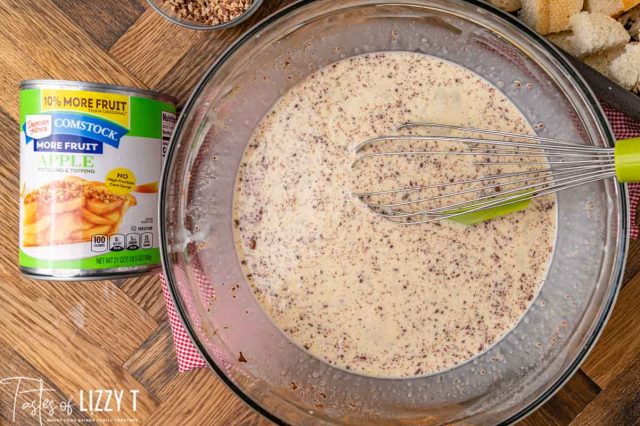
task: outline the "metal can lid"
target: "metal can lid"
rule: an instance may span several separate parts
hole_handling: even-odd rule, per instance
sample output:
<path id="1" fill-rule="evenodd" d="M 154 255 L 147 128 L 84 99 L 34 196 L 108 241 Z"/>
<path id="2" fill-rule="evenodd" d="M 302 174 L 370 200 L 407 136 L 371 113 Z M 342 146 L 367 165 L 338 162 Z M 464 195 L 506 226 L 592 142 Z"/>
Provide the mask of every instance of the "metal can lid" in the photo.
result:
<path id="1" fill-rule="evenodd" d="M 21 82 L 19 86 L 21 90 L 28 89 L 50 88 L 51 89 L 67 89 L 88 90 L 109 93 L 113 93 L 127 95 L 136 95 L 152 99 L 166 102 L 176 104 L 177 100 L 173 97 L 149 90 L 124 86 L 101 83 L 61 80 L 26 80 Z"/>

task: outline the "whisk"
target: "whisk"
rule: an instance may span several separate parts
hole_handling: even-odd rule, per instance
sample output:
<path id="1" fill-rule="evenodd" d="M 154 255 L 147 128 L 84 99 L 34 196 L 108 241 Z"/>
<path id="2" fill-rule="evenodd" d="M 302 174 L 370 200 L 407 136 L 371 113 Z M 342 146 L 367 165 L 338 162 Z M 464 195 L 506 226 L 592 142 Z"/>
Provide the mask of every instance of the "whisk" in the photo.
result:
<path id="1" fill-rule="evenodd" d="M 616 178 L 621 182 L 640 182 L 640 138 L 617 141 L 615 148 L 588 146 L 572 142 L 531 135 L 468 127 L 421 122 L 411 122 L 398 127 L 398 131 L 409 129 L 437 129 L 475 134 L 482 137 L 423 135 L 400 135 L 376 137 L 359 144 L 355 149 L 357 156 L 353 166 L 367 159 L 378 157 L 405 157 L 450 155 L 479 156 L 483 159 L 473 163 L 489 172 L 477 178 L 455 181 L 428 183 L 424 185 L 413 184 L 403 188 L 355 193 L 373 211 L 388 220 L 402 224 L 420 224 L 449 219 L 468 224 L 473 224 L 525 209 L 533 199 L 606 179 Z M 455 145 L 455 150 L 429 149 L 370 152 L 376 145 L 387 144 L 394 146 L 416 141 L 444 143 Z M 508 165 L 519 165 L 528 169 L 511 173 L 491 172 L 494 167 L 501 168 Z M 430 189 L 439 191 L 435 196 L 415 198 L 415 195 Z M 392 197 L 400 200 L 380 201 Z"/>

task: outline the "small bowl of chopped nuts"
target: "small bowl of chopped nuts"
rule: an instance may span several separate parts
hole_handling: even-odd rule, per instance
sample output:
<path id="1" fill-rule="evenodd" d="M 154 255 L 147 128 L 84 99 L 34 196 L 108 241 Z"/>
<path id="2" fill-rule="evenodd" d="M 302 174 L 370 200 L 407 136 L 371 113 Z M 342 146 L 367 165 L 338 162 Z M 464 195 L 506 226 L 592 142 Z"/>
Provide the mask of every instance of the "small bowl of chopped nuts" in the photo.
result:
<path id="1" fill-rule="evenodd" d="M 249 18 L 262 4 L 264 0 L 147 0 L 151 7 L 162 16 L 173 23 L 190 29 L 201 30 L 212 30 L 228 28 L 239 24 Z"/>

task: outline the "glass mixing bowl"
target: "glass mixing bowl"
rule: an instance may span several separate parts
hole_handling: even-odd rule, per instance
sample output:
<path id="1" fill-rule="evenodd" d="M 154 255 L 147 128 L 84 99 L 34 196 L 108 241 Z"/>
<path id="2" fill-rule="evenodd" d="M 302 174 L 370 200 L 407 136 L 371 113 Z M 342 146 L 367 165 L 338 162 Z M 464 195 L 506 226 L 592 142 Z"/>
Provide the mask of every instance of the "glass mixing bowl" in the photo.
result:
<path id="1" fill-rule="evenodd" d="M 518 325 L 490 349 L 456 368 L 425 377 L 400 379 L 366 377 L 330 366 L 289 341 L 261 309 L 245 281 L 233 241 L 231 210 L 236 174 L 244 149 L 257 125 L 278 98 L 312 72 L 335 61 L 367 52 L 398 50 L 421 52 L 447 59 L 471 69 L 501 89 L 543 135 L 599 146 L 613 145 L 613 135 L 594 96 L 576 72 L 554 48 L 516 20 L 477 1 L 445 0 L 397 0 L 391 3 L 376 0 L 300 1 L 253 28 L 216 61 L 192 94 L 177 125 L 164 172 L 160 213 L 164 268 L 177 308 L 194 342 L 211 367 L 248 404 L 276 422 L 294 424 L 490 424 L 515 422 L 544 402 L 568 380 L 593 346 L 612 308 L 619 287 L 628 243 L 627 195 L 625 187 L 611 180 L 567 190 L 558 196 L 558 234 L 553 258 L 542 290 Z"/>

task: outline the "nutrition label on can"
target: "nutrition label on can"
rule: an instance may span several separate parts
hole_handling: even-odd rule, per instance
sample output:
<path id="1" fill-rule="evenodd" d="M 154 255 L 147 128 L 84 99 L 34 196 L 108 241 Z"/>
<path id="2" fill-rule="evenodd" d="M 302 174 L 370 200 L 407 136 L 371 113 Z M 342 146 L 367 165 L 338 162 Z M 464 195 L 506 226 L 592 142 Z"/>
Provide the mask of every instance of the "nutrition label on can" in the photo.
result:
<path id="1" fill-rule="evenodd" d="M 171 138 L 175 127 L 176 121 L 176 114 L 166 111 L 162 111 L 162 153 L 163 161 L 166 156 Z"/>
<path id="2" fill-rule="evenodd" d="M 20 140 L 21 158 L 20 266 L 31 272 L 47 271 L 53 277 L 56 270 L 77 270 L 79 275 L 100 269 L 157 265 L 160 261 L 157 212 L 159 183 L 162 165 L 176 121 L 176 109 L 172 103 L 122 91 L 65 89 L 42 86 L 21 90 Z"/>

